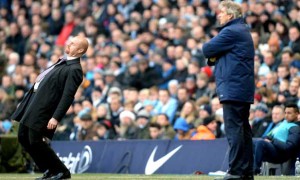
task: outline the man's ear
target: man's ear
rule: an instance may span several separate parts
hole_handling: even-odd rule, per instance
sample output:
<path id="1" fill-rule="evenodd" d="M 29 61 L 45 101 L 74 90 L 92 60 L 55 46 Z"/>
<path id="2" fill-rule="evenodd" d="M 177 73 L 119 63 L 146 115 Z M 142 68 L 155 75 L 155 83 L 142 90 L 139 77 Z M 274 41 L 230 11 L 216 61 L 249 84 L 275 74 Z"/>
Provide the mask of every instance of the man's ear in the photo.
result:
<path id="1" fill-rule="evenodd" d="M 77 51 L 81 54 L 83 54 L 84 50 L 83 48 L 82 48 Z"/>

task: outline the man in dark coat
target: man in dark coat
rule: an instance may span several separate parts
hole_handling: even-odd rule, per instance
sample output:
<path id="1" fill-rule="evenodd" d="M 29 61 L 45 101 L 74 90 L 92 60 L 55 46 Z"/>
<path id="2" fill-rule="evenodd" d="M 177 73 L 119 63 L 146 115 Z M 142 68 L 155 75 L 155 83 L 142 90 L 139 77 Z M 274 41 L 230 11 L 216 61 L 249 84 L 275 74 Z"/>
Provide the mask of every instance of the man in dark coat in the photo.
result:
<path id="1" fill-rule="evenodd" d="M 88 47 L 88 43 L 86 39 L 77 35 L 66 45 L 65 50 L 67 57 L 63 58 L 40 74 L 37 78 L 35 83 L 26 95 L 11 118 L 12 119 L 20 122 L 18 137 L 20 143 L 31 156 L 40 170 L 45 172 L 43 177 L 36 179 L 67 179 L 71 177 L 70 173 L 66 166 L 59 159 L 56 154 L 44 140 L 44 136 L 52 140 L 53 135 L 58 124 L 64 116 L 72 103 L 76 92 L 83 79 L 83 75 L 82 68 L 80 64 L 80 58 L 86 51 Z"/>
<path id="2" fill-rule="evenodd" d="M 225 128 L 230 150 L 229 155 L 229 169 L 224 179 L 253 179 L 253 161 L 251 128 L 248 121 L 250 106 L 254 99 L 254 45 L 247 25 L 242 17 L 242 10 L 239 4 L 227 0 L 220 3 L 220 13 L 218 14 L 218 18 L 222 26 L 218 35 L 203 45 L 203 53 L 208 60 L 208 65 L 215 65 L 215 69 L 214 73 L 216 78 L 217 92 L 220 101 L 223 105 Z"/>

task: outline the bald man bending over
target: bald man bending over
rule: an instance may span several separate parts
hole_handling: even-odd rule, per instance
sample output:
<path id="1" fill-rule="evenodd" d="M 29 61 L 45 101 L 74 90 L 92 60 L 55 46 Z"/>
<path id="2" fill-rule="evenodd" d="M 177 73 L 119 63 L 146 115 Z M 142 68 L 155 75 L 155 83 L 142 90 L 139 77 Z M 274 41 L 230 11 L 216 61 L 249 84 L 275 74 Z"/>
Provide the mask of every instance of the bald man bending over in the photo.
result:
<path id="1" fill-rule="evenodd" d="M 84 37 L 76 36 L 69 41 L 65 48 L 66 57 L 58 60 L 58 62 L 51 66 L 40 74 L 37 78 L 35 83 L 26 95 L 10 119 L 20 122 L 18 137 L 20 143 L 31 156 L 40 170 L 44 173 L 42 177 L 36 179 L 49 179 L 53 180 L 60 179 L 67 179 L 71 178 L 70 172 L 64 164 L 60 160 L 55 153 L 43 139 L 45 137 L 52 139 L 57 125 L 64 116 L 73 101 L 76 92 L 83 79 L 83 75 L 82 68 L 80 64 L 80 57 L 87 51 L 88 43 Z"/>

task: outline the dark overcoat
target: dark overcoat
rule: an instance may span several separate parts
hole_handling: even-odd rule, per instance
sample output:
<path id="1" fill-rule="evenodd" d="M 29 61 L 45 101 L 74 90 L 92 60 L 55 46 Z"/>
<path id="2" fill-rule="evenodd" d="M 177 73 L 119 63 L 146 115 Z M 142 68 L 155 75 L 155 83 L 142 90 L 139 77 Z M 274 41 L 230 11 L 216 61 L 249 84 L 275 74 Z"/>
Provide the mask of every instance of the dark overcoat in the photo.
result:
<path id="1" fill-rule="evenodd" d="M 226 101 L 237 101 L 241 102 L 254 103 L 254 92 L 255 88 L 254 77 L 254 53 L 255 55 L 254 47 L 249 28 L 242 18 L 238 18 L 230 21 L 222 27 L 218 35 L 213 38 L 208 42 L 203 45 L 203 53 L 208 60 L 208 65 L 215 65 L 214 76 L 215 74 L 217 89 L 216 87 L 217 93 L 221 102 Z M 210 61 L 215 58 L 215 62 Z"/>
<path id="2" fill-rule="evenodd" d="M 26 126 L 35 130 L 43 133 L 43 135 L 51 139 L 53 136 L 55 130 L 48 130 L 47 125 L 49 121 L 52 117 L 60 122 L 63 117 L 74 100 L 74 96 L 77 90 L 83 79 L 83 75 L 82 68 L 80 64 L 80 58 L 72 60 L 68 60 L 57 65 L 49 72 L 41 82 L 36 92 L 33 92 L 33 86 L 25 96 L 21 102 L 17 109 L 10 119 L 18 121 Z"/>

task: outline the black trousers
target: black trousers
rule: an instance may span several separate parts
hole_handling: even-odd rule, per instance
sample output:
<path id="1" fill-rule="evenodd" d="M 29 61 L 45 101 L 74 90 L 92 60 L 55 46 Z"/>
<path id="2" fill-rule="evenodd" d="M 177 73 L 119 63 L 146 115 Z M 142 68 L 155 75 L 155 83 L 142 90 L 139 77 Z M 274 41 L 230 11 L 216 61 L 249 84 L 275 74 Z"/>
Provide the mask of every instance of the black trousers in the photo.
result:
<path id="1" fill-rule="evenodd" d="M 43 137 L 42 133 L 29 128 L 21 123 L 20 124 L 18 134 L 18 139 L 20 143 L 23 147 L 30 155 L 40 170 L 40 171 L 44 172 L 48 169 L 51 173 L 56 174 L 61 172 L 65 172 L 69 171 L 66 166 L 62 163 L 56 154 L 50 147 L 47 143 L 43 141 Z"/>
<path id="2" fill-rule="evenodd" d="M 252 144 L 252 133 L 248 118 L 249 118 L 250 103 L 232 101 L 226 101 L 222 102 L 226 136 L 229 144 L 229 166 L 228 173 L 234 175 L 253 175 L 253 160 L 254 158 Z"/>

